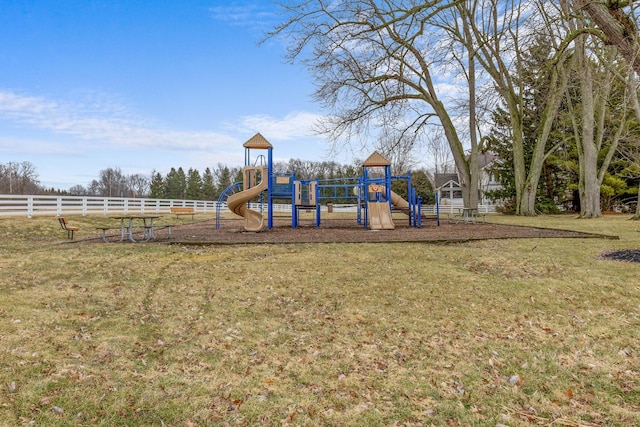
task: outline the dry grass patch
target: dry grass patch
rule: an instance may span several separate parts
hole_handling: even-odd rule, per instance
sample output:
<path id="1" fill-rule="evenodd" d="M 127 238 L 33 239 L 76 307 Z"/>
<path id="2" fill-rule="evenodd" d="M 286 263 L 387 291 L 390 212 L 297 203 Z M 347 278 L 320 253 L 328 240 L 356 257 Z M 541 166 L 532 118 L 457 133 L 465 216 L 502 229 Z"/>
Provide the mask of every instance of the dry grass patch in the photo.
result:
<path id="1" fill-rule="evenodd" d="M 622 237 L 618 240 L 537 239 L 486 241 L 453 245 L 399 244 L 307 244 L 291 246 L 241 246 L 194 248 L 147 244 L 60 244 L 66 235 L 48 230 L 52 219 L 12 219 L 3 224 L 0 269 L 0 381 L 3 385 L 0 423 L 50 425 L 322 425 L 640 425 L 640 379 L 637 334 L 640 313 L 637 265 L 599 260 L 598 255 L 606 250 L 640 247 L 638 224 L 618 218 L 591 222 L 547 217 L 532 219 L 498 219 L 577 229 L 596 228 Z"/>

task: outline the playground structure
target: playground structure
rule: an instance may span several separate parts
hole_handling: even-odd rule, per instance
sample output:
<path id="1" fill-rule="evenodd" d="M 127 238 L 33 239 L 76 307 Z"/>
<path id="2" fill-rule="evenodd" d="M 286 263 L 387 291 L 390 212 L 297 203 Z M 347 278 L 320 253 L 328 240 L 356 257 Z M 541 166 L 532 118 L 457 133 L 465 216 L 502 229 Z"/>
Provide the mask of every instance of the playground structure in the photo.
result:
<path id="1" fill-rule="evenodd" d="M 257 232 L 264 229 L 264 218 L 261 212 L 255 211 L 248 208 L 247 202 L 261 195 L 268 187 L 268 168 L 264 167 L 254 167 L 246 166 L 243 170 L 243 191 L 231 195 L 227 200 L 227 205 L 230 210 L 236 214 L 245 218 L 245 231 Z M 259 175 L 260 181 L 256 181 Z"/>
<path id="2" fill-rule="evenodd" d="M 273 203 L 277 200 L 284 200 L 291 204 L 291 228 L 299 227 L 300 210 L 311 210 L 315 212 L 315 227 L 321 226 L 321 205 L 328 200 L 342 200 L 355 203 L 357 207 L 357 222 L 372 230 L 391 230 L 395 228 L 392 213 L 394 209 L 405 213 L 409 218 L 409 226 L 422 227 L 420 210 L 422 201 L 411 184 L 411 174 L 400 176 L 391 176 L 391 162 L 377 151 L 371 154 L 362 164 L 363 172 L 361 176 L 352 178 L 297 180 L 295 173 L 277 175 L 273 174 L 273 147 L 259 132 L 243 144 L 245 151 L 245 163 L 243 169 L 243 181 L 230 184 L 219 196 L 216 215 L 216 227 L 219 228 L 221 215 L 220 206 L 226 202 L 228 208 L 234 213 L 244 218 L 244 231 L 249 232 L 259 232 L 273 227 Z M 409 201 L 403 198 L 391 190 L 392 180 L 406 180 L 408 189 Z M 256 210 L 249 207 L 249 203 L 254 200 L 258 200 L 260 208 Z M 262 154 L 251 156 L 254 150 L 267 151 L 267 155 Z M 267 209 L 266 220 L 262 211 L 266 201 Z"/>

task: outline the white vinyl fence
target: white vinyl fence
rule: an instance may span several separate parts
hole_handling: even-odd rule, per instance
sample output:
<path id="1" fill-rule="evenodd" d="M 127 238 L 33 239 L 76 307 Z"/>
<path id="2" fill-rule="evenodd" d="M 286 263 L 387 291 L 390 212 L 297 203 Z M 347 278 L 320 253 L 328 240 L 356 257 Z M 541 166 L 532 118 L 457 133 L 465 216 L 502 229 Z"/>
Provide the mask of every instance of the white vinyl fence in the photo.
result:
<path id="1" fill-rule="evenodd" d="M 444 205 L 442 203 L 439 207 L 439 214 L 451 214 L 458 213 L 461 208 L 463 208 L 463 204 L 448 204 Z M 492 204 L 478 204 L 478 213 L 487 214 L 496 213 L 496 205 Z M 421 210 L 423 214 L 435 215 L 435 211 L 436 209 L 435 205 L 423 205 Z"/>
<path id="2" fill-rule="evenodd" d="M 217 201 L 157 199 L 81 196 L 0 195 L 0 216 L 26 216 L 30 218 L 37 215 L 48 216 L 88 215 L 141 214 L 169 214 L 171 207 L 192 207 L 196 213 L 203 213 L 216 214 Z M 334 204 L 333 208 L 337 211 L 346 212 L 357 212 L 357 205 L 340 205 Z M 438 208 L 441 214 L 456 212 L 462 206 L 442 205 Z M 291 212 L 291 204 L 273 204 L 274 212 Z M 495 213 L 495 205 L 480 205 L 478 211 L 482 213 Z M 422 205 L 423 214 L 435 214 L 435 205 Z M 252 203 L 250 208 L 267 212 L 266 204 L 261 205 Z M 228 212 L 226 204 L 222 204 L 220 212 Z M 322 211 L 326 213 L 327 207 L 322 205 Z"/>
<path id="3" fill-rule="evenodd" d="M 99 214 L 103 215 L 120 214 L 152 214 L 169 213 L 171 207 L 193 207 L 197 213 L 215 213 L 217 202 L 209 201 L 154 199 L 124 198 L 114 197 L 72 196 L 9 195 L 0 195 L 0 216 L 23 216 L 32 217 L 38 215 L 60 216 L 67 215 L 84 215 Z"/>

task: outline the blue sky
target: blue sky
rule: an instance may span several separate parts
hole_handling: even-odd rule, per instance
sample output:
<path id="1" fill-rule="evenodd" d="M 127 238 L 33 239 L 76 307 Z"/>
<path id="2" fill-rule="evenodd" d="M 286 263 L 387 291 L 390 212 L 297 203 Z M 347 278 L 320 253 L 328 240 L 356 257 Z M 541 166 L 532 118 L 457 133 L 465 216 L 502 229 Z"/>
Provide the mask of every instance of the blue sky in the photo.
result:
<path id="1" fill-rule="evenodd" d="M 126 174 L 140 173 L 148 176 L 154 169 L 165 174 L 173 167 L 205 169 L 221 163 L 241 167 L 244 158 L 243 143 L 258 131 L 274 145 L 275 159 L 326 160 L 329 146 L 323 138 L 313 135 L 311 128 L 321 113 L 319 106 L 311 102 L 313 87 L 310 77 L 301 65 L 284 63 L 284 46 L 274 40 L 257 47 L 257 41 L 280 20 L 269 0 L 211 1 L 73 0 L 69 1 L 17 0 L 0 0 L 0 163 L 29 161 L 36 167 L 42 185 L 64 189 L 76 184 L 87 185 L 104 168 L 118 167 Z"/>

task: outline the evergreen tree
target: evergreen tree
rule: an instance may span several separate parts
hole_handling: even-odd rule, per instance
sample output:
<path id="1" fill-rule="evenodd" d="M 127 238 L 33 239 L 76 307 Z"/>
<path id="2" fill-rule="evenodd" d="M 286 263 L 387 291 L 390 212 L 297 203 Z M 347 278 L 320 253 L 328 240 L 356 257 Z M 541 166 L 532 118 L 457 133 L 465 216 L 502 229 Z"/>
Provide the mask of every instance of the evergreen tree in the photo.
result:
<path id="1" fill-rule="evenodd" d="M 203 200 L 214 200 L 216 197 L 216 189 L 213 175 L 210 168 L 208 166 L 203 173 L 202 180 L 202 196 Z"/>
<path id="2" fill-rule="evenodd" d="M 202 199 L 202 185 L 203 187 L 202 179 L 198 170 L 190 168 L 188 172 L 185 195 L 187 199 L 194 200 L 198 200 Z"/>
<path id="3" fill-rule="evenodd" d="M 227 166 L 222 164 L 218 164 L 217 168 L 213 171 L 216 178 L 217 186 L 217 194 L 220 195 L 232 182 L 232 175 L 231 171 Z"/>
<path id="4" fill-rule="evenodd" d="M 529 50 L 523 53 L 520 60 L 522 67 L 515 71 L 515 79 L 521 88 L 522 140 L 523 157 L 526 176 L 531 173 L 530 169 L 538 141 L 543 118 L 541 114 L 549 101 L 549 93 L 557 89 L 550 84 L 550 75 L 540 73 L 552 52 L 552 46 L 545 35 L 539 35 L 529 46 Z M 502 202 L 504 213 L 517 213 L 517 199 L 516 178 L 513 148 L 512 121 L 508 111 L 498 106 L 492 115 L 494 125 L 485 141 L 484 151 L 497 155 L 498 161 L 492 164 L 488 171 L 493 174 L 501 185 L 501 189 L 489 192 L 488 196 L 496 202 Z M 565 197 L 566 189 L 569 184 L 566 180 L 572 175 L 566 166 L 563 152 L 555 152 L 544 159 L 536 191 L 535 204 L 535 212 L 554 212 Z M 546 142 L 545 151 L 554 152 L 550 147 L 563 148 L 564 131 L 555 120 L 553 129 Z M 562 115 L 562 108 L 558 115 Z"/>
<path id="5" fill-rule="evenodd" d="M 159 172 L 153 171 L 150 186 L 150 197 L 155 198 L 162 199 L 167 197 L 166 193 L 166 184 L 162 176 Z"/>
<path id="6" fill-rule="evenodd" d="M 187 178 L 185 173 L 182 167 L 179 167 L 177 171 L 176 180 L 178 194 L 177 198 L 181 199 L 185 199 L 186 197 Z"/>
<path id="7" fill-rule="evenodd" d="M 167 175 L 166 175 L 165 179 L 166 197 L 170 199 L 180 199 L 182 185 L 181 185 L 177 170 L 173 166 Z"/>
<path id="8" fill-rule="evenodd" d="M 413 187 L 415 187 L 416 191 L 418 197 L 422 197 L 424 204 L 435 204 L 435 191 L 433 186 L 432 181 L 429 177 L 429 173 L 424 170 L 418 170 L 411 173 Z"/>
<path id="9" fill-rule="evenodd" d="M 231 172 L 231 176 L 234 177 L 232 182 L 243 182 L 244 178 L 243 168 L 234 168 L 229 172 Z"/>

